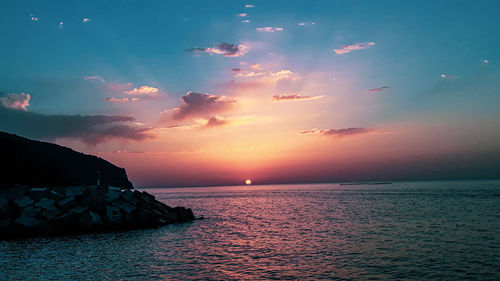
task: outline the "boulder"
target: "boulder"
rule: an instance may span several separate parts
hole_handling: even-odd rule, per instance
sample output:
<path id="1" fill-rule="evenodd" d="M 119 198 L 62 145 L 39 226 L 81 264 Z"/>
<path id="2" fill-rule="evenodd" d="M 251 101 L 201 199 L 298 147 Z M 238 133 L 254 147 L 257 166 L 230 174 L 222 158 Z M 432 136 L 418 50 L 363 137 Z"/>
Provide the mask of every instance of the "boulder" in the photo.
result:
<path id="1" fill-rule="evenodd" d="M 59 207 L 63 210 L 67 210 L 76 206 L 77 202 L 75 198 L 76 197 L 70 196 L 72 197 L 69 197 L 60 201 L 57 203 Z"/>
<path id="2" fill-rule="evenodd" d="M 58 209 L 54 208 L 42 209 L 40 213 L 41 216 L 50 221 L 51 220 L 55 218 L 55 217 L 61 213 L 62 212 Z"/>
<path id="3" fill-rule="evenodd" d="M 98 226 L 102 226 L 103 224 L 101 217 L 99 214 L 91 211 L 88 211 L 84 213 L 79 220 L 79 224 L 85 227 L 90 228 Z"/>
<path id="4" fill-rule="evenodd" d="M 112 206 L 107 205 L 106 208 L 106 220 L 111 223 L 116 224 L 122 224 L 123 220 L 122 221 L 122 216 L 119 208 Z"/>
<path id="5" fill-rule="evenodd" d="M 11 213 L 11 209 L 8 203 L 8 200 L 4 197 L 6 196 L 0 196 L 0 218 L 6 218 L 10 217 Z"/>
<path id="6" fill-rule="evenodd" d="M 104 190 L 99 188 L 91 187 L 87 189 L 89 190 L 86 194 L 82 199 L 82 204 L 89 207 L 95 211 L 99 211 L 104 210 L 106 202 L 106 194 Z"/>
<path id="7" fill-rule="evenodd" d="M 106 201 L 108 202 L 112 202 L 118 199 L 122 194 L 121 190 L 119 189 L 109 188 L 106 194 Z"/>
<path id="8" fill-rule="evenodd" d="M 136 206 L 133 205 L 127 202 L 120 200 L 113 202 L 112 205 L 117 207 L 121 210 L 126 214 L 129 214 L 136 209 Z"/>
<path id="9" fill-rule="evenodd" d="M 84 191 L 83 187 L 79 186 L 70 186 L 72 187 L 67 187 L 65 191 L 65 195 L 68 196 L 78 196 L 83 194 L 84 192 Z"/>
<path id="10" fill-rule="evenodd" d="M 65 195 L 59 192 L 55 191 L 53 191 L 53 190 L 49 192 L 48 197 L 48 198 L 52 199 L 56 201 L 59 201 L 65 199 L 66 197 Z"/>
<path id="11" fill-rule="evenodd" d="M 15 224 L 16 223 L 23 226 L 27 228 L 34 228 L 42 224 L 42 221 L 34 217 L 29 216 L 25 216 L 23 215 L 15 220 Z"/>
<path id="12" fill-rule="evenodd" d="M 136 204 L 139 202 L 140 194 L 135 193 L 130 190 L 125 190 L 122 194 L 122 198 L 127 201 L 135 205 Z"/>
<path id="13" fill-rule="evenodd" d="M 37 207 L 39 207 L 43 209 L 55 209 L 55 200 L 44 197 L 40 199 L 41 200 L 34 205 Z"/>
<path id="14" fill-rule="evenodd" d="M 33 200 L 27 196 L 23 196 L 19 198 L 14 200 L 15 205 L 19 208 L 21 209 L 25 207 L 34 203 L 34 200 Z"/>
<path id="15" fill-rule="evenodd" d="M 40 199 L 48 194 L 48 189 L 46 188 L 31 188 L 28 192 L 29 197 L 36 201 L 40 200 Z"/>

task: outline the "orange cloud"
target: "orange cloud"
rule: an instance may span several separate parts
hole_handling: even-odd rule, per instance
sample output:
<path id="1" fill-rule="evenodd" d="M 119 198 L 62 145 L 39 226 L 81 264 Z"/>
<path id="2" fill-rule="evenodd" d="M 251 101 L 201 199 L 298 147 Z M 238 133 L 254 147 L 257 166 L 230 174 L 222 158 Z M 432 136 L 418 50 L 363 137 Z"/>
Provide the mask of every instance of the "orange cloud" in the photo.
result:
<path id="1" fill-rule="evenodd" d="M 203 117 L 207 115 L 211 115 L 219 113 L 229 109 L 233 106 L 236 100 L 225 96 L 218 96 L 205 93 L 201 93 L 189 92 L 182 97 L 183 104 L 180 107 L 173 109 L 172 119 L 177 120 L 183 120 L 187 118 L 199 117 Z"/>
<path id="2" fill-rule="evenodd" d="M 142 86 L 139 88 L 135 88 L 131 90 L 123 91 L 123 93 L 130 95 L 156 95 L 159 91 L 159 89 L 154 87 L 148 86 Z"/>

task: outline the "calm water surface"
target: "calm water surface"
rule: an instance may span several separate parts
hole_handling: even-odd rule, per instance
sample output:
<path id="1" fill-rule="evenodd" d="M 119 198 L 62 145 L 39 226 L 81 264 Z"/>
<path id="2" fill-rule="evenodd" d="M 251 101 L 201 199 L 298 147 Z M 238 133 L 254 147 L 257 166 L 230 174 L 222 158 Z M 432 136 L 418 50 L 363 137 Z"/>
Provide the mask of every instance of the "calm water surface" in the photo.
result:
<path id="1" fill-rule="evenodd" d="M 296 279 L 305 280 L 336 279 L 354 280 L 381 279 L 431 280 L 454 279 L 500 280 L 500 182 L 422 182 L 385 185 L 340 186 L 335 184 L 247 186 L 147 190 L 169 205 L 191 207 L 197 216 L 204 216 L 204 220 L 168 226 L 157 229 L 56 238 L 40 238 L 18 241 L 0 242 L 0 280 L 182 280 L 186 279 L 207 280 L 242 280 Z"/>

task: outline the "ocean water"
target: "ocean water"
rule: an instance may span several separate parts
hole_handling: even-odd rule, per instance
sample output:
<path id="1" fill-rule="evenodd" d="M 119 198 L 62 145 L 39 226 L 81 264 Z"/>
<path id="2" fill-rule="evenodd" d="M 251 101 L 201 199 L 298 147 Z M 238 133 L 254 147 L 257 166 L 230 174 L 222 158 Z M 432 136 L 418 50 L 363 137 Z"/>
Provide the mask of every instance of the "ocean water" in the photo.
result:
<path id="1" fill-rule="evenodd" d="M 171 206 L 179 205 L 192 208 L 196 216 L 206 218 L 188 223 L 171 225 L 156 229 L 54 238 L 36 238 L 17 241 L 0 242 L 0 280 L 292 280 L 438 280 L 449 279 L 500 280 L 500 182 L 409 182 L 386 185 L 344 185 L 330 184 L 247 186 L 167 189 L 150 189 L 160 200 Z"/>

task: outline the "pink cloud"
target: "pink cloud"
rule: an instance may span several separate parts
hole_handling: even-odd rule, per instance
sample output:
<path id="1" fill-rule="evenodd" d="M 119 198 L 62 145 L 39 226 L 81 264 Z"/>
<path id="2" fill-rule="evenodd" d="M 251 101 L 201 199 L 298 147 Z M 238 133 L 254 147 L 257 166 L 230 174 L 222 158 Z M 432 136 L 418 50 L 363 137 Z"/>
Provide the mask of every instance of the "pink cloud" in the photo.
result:
<path id="1" fill-rule="evenodd" d="M 442 78 L 451 79 L 457 78 L 457 76 L 449 75 L 441 74 L 441 76 Z"/>
<path id="2" fill-rule="evenodd" d="M 21 93 L 17 94 L 16 93 L 12 93 L 4 96 L 0 96 L 0 101 L 1 103 L 4 107 L 14 109 L 27 111 L 27 107 L 30 105 L 29 102 L 31 97 L 30 94 Z"/>
<path id="3" fill-rule="evenodd" d="M 237 15 L 240 17 L 246 17 L 247 15 L 247 13 L 241 13 Z"/>
<path id="4" fill-rule="evenodd" d="M 109 90 L 116 91 L 120 91 L 120 92 L 131 88 L 134 85 L 131 83 L 107 83 L 106 86 Z"/>
<path id="5" fill-rule="evenodd" d="M 342 48 L 336 49 L 334 50 L 336 54 L 344 54 L 352 52 L 352 51 L 365 49 L 375 45 L 375 43 L 373 42 L 369 42 L 365 43 L 359 43 L 351 45 L 347 45 L 340 47 Z"/>
<path id="6" fill-rule="evenodd" d="M 121 98 L 109 97 L 105 99 L 105 101 L 115 103 L 120 103 L 125 102 L 129 100 L 128 98 Z"/>
<path id="7" fill-rule="evenodd" d="M 105 81 L 102 77 L 98 76 L 85 76 L 84 79 L 90 81 L 96 81 L 105 82 Z"/>
<path id="8" fill-rule="evenodd" d="M 262 32 L 268 32 L 283 31 L 284 29 L 280 27 L 259 27 L 261 28 L 256 28 L 257 31 Z"/>
<path id="9" fill-rule="evenodd" d="M 314 100 L 315 100 L 323 98 L 323 96 L 301 96 L 297 94 L 283 94 L 281 95 L 277 95 L 273 96 L 273 100 L 276 102 L 299 101 Z"/>

